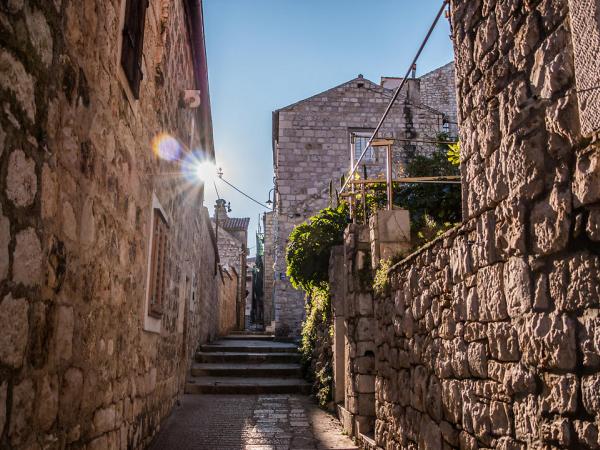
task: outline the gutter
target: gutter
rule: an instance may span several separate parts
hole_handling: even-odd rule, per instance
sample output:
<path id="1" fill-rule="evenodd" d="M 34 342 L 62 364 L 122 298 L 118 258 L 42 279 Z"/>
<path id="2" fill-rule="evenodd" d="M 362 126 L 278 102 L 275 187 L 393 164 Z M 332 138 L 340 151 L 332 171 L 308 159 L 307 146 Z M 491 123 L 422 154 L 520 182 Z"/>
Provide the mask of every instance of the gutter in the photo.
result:
<path id="1" fill-rule="evenodd" d="M 204 151 L 214 160 L 215 155 L 212 120 L 209 89 L 208 72 L 205 41 L 202 0 L 186 0 L 185 3 L 190 40 L 196 89 L 200 90 L 201 102 L 196 114 L 200 132 L 200 140 Z"/>

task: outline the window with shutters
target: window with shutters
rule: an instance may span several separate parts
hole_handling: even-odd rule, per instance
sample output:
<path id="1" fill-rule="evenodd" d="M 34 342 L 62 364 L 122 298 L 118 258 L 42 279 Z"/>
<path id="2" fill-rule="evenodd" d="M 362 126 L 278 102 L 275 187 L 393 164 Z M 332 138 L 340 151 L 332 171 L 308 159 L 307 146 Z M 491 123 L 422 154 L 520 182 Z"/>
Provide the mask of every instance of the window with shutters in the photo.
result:
<path id="1" fill-rule="evenodd" d="M 142 68 L 142 57 L 146 11 L 148 6 L 148 0 L 125 0 L 126 4 L 123 30 L 121 54 L 121 65 L 128 81 L 132 92 L 135 98 L 139 99 L 139 93 L 140 83 L 143 77 Z"/>
<path id="2" fill-rule="evenodd" d="M 153 317 L 161 317 L 165 301 L 167 277 L 168 243 L 168 227 L 167 222 L 160 209 L 155 207 L 153 217 L 152 241 L 150 275 L 150 290 L 148 314 Z"/>

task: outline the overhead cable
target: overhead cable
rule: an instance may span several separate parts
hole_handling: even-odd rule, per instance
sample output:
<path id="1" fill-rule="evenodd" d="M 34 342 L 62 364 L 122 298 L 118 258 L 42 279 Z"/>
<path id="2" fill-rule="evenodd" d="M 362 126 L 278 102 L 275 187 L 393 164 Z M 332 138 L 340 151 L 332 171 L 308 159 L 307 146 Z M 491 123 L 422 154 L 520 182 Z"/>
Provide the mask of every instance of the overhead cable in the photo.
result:
<path id="1" fill-rule="evenodd" d="M 449 0 L 444 0 L 442 5 L 438 13 L 430 27 L 426 36 L 420 46 L 401 83 L 396 90 L 382 117 L 356 163 L 353 167 L 342 187 L 340 193 L 343 193 L 346 187 L 349 183 L 360 164 L 370 146 L 375 139 L 389 113 L 411 73 L 431 35 L 440 18 L 449 2 Z"/>

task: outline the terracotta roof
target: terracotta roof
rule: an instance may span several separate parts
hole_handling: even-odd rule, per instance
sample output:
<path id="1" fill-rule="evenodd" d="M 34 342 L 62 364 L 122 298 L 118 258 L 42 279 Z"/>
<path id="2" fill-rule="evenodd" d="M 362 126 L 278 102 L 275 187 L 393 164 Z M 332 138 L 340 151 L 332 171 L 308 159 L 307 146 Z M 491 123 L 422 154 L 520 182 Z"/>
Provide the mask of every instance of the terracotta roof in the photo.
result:
<path id="1" fill-rule="evenodd" d="M 246 231 L 249 224 L 250 218 L 229 218 L 222 223 L 222 227 L 226 230 L 231 231 Z"/>

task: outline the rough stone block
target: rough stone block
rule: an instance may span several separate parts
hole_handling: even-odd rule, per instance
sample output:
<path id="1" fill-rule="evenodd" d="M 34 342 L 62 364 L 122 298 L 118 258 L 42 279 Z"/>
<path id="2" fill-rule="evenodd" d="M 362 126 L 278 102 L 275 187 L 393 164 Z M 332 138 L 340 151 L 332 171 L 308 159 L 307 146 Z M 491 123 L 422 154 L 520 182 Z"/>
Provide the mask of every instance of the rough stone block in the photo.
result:
<path id="1" fill-rule="evenodd" d="M 504 436 L 512 434 L 512 422 L 511 418 L 510 405 L 506 403 L 497 401 L 491 401 L 490 403 L 489 410 L 491 426 L 491 433 L 497 436 Z"/>
<path id="2" fill-rule="evenodd" d="M 68 306 L 58 306 L 56 310 L 55 322 L 54 347 L 54 360 L 59 364 L 68 364 L 71 360 L 73 349 L 74 315 L 73 308 Z"/>
<path id="3" fill-rule="evenodd" d="M 3 49 L 0 53 L 0 85 L 4 86 L 14 94 L 17 101 L 26 114 L 28 119 L 33 122 L 35 120 L 36 110 L 34 85 L 34 81 L 32 75 L 28 74 L 23 65 L 8 52 Z"/>
<path id="4" fill-rule="evenodd" d="M 535 205 L 531 213 L 531 217 L 530 238 L 533 243 L 533 251 L 541 255 L 547 255 L 561 250 L 565 248 L 569 239 L 571 204 L 571 193 L 566 190 L 561 190 L 554 188 L 547 199 L 543 200 Z"/>
<path id="5" fill-rule="evenodd" d="M 32 425 L 33 411 L 35 396 L 35 391 L 33 382 L 29 379 L 25 379 L 18 384 L 14 386 L 12 394 L 12 403 L 11 416 L 9 430 L 9 435 L 11 443 L 16 446 L 24 442 L 30 436 Z"/>
<path id="6" fill-rule="evenodd" d="M 577 358 L 576 354 L 575 327 L 573 321 L 567 315 L 554 313 L 550 314 L 543 313 L 529 315 L 521 319 L 518 326 L 520 347 L 523 354 L 523 358 L 526 363 L 539 366 L 546 369 L 553 369 L 572 370 L 576 365 Z"/>
<path id="7" fill-rule="evenodd" d="M 577 410 L 578 401 L 579 381 L 577 376 L 569 374 L 565 375 L 544 374 L 544 391 L 541 406 L 542 413 L 555 413 L 562 414 L 573 413 Z"/>
<path id="8" fill-rule="evenodd" d="M 373 316 L 373 298 L 372 294 L 368 293 L 360 293 L 357 295 L 358 309 L 358 314 L 362 316 Z"/>
<path id="9" fill-rule="evenodd" d="M 8 199 L 17 207 L 25 207 L 32 204 L 36 196 L 38 183 L 35 171 L 35 164 L 34 160 L 30 158 L 21 150 L 17 149 L 10 154 L 8 165 L 8 172 L 6 176 L 6 194 Z"/>
<path id="10" fill-rule="evenodd" d="M 515 428 L 515 438 L 524 442 L 529 442 L 536 439 L 539 434 L 540 426 L 539 422 L 540 416 L 537 398 L 533 395 L 529 395 L 523 398 L 516 399 L 513 404 L 513 409 Z"/>
<path id="11" fill-rule="evenodd" d="M 582 364 L 587 369 L 596 369 L 600 368 L 600 318 L 597 311 L 592 310 L 585 313 L 584 316 L 578 319 L 580 324 L 578 328 L 578 335 L 579 349 L 583 357 Z"/>
<path id="12" fill-rule="evenodd" d="M 581 420 L 574 420 L 573 425 L 575 436 L 578 443 L 580 445 L 584 448 L 596 449 L 600 448 L 600 442 L 598 429 L 598 425 L 592 422 Z"/>
<path id="13" fill-rule="evenodd" d="M 19 368 L 22 366 L 28 339 L 29 330 L 28 313 L 29 308 L 27 300 L 22 298 L 14 299 L 10 293 L 4 298 L 0 304 L 0 329 L 3 330 L 0 334 L 0 362 L 8 367 Z"/>
<path id="14" fill-rule="evenodd" d="M 600 414 L 600 397 L 598 394 L 600 391 L 600 374 L 598 374 L 583 376 L 581 382 L 582 402 L 586 410 L 590 415 L 598 417 Z"/>
<path id="15" fill-rule="evenodd" d="M 600 95 L 596 88 L 600 83 L 600 63 L 596 57 L 600 52 L 600 27 L 597 18 L 600 13 L 600 6 L 593 0 L 569 0 L 569 9 L 572 32 L 573 32 L 572 42 L 574 53 L 575 72 L 578 94 L 579 113 L 584 134 L 590 134 L 600 129 Z"/>
<path id="16" fill-rule="evenodd" d="M 50 429 L 56 419 L 58 411 L 59 394 L 58 377 L 55 375 L 49 376 L 47 375 L 42 378 L 38 384 L 37 397 L 37 420 L 42 430 L 46 431 Z"/>
<path id="17" fill-rule="evenodd" d="M 358 374 L 356 377 L 356 392 L 363 394 L 371 394 L 375 392 L 375 375 Z"/>
<path id="18" fill-rule="evenodd" d="M 537 385 L 535 376 L 531 371 L 521 364 L 516 364 L 505 370 L 503 376 L 496 378 L 502 382 L 506 390 L 509 395 L 518 394 L 533 394 L 536 390 Z"/>
<path id="19" fill-rule="evenodd" d="M 490 321 L 496 321 L 506 319 L 508 315 L 505 296 L 504 297 L 503 276 L 503 264 L 499 263 L 492 266 L 488 266 L 483 268 L 477 272 L 477 290 L 479 301 L 479 310 L 480 320 L 487 322 Z"/>
<path id="20" fill-rule="evenodd" d="M 483 378 L 487 378 L 487 352 L 485 344 L 477 342 L 469 343 L 468 350 L 468 358 L 470 373 L 477 377 Z"/>
<path id="21" fill-rule="evenodd" d="M 115 425 L 116 412 L 114 406 L 112 405 L 107 408 L 100 409 L 95 412 L 93 419 L 93 435 L 96 436 L 103 434 L 114 429 Z"/>
<path id="22" fill-rule="evenodd" d="M 529 311 L 531 307 L 531 296 L 532 286 L 529 266 L 524 258 L 516 257 L 511 257 L 504 266 L 503 277 L 506 301 L 507 301 L 507 310 L 510 317 L 517 317 Z"/>
<path id="23" fill-rule="evenodd" d="M 13 258 L 13 280 L 17 283 L 21 283 L 27 286 L 35 286 L 41 281 L 42 273 L 42 251 L 40 242 L 33 228 L 28 228 L 16 234 L 16 245 Z"/>
<path id="24" fill-rule="evenodd" d="M 576 207 L 589 204 L 594 203 L 600 200 L 600 146 L 596 145 L 577 155 L 576 168 L 572 188 L 573 192 L 574 206 Z"/>
<path id="25" fill-rule="evenodd" d="M 518 361 L 520 356 L 519 344 L 517 332 L 513 326 L 509 323 L 503 322 L 498 323 L 490 323 L 488 326 L 488 330 L 487 334 L 491 357 L 500 361 Z"/>

